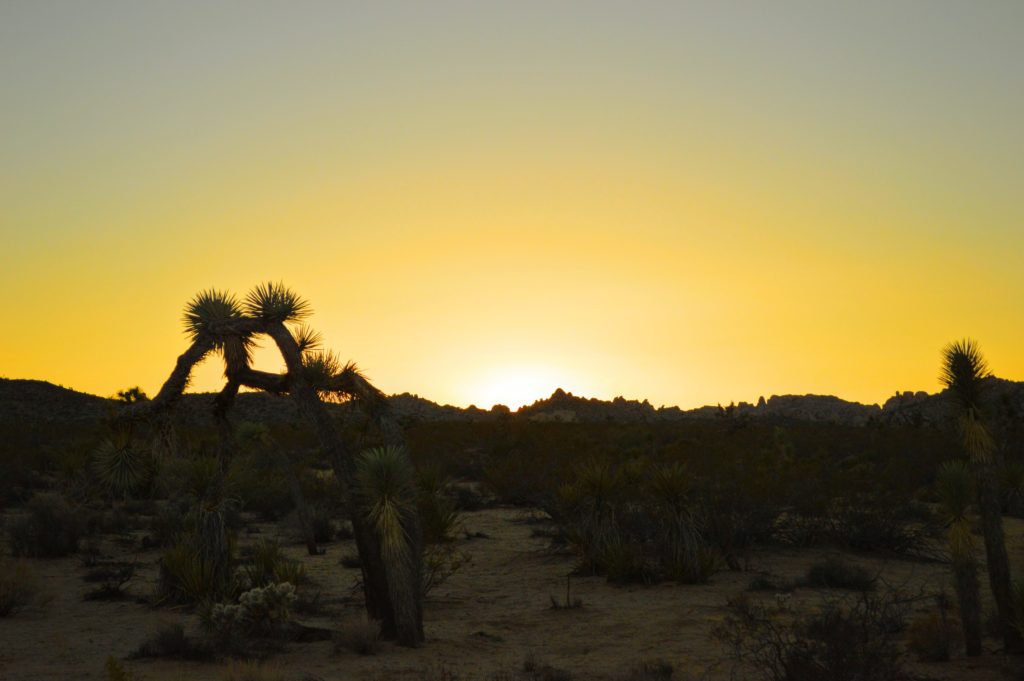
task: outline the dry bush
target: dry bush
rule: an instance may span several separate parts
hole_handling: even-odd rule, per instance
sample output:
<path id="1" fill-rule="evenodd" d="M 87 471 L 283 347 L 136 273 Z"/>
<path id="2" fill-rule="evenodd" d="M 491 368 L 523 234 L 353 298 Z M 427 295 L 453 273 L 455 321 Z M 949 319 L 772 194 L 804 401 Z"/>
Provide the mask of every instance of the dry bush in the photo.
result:
<path id="1" fill-rule="evenodd" d="M 377 623 L 364 619 L 358 619 L 344 623 L 336 633 L 334 639 L 335 651 L 347 650 L 362 655 L 374 655 L 380 650 L 379 627 Z"/>
<path id="2" fill-rule="evenodd" d="M 634 668 L 625 679 L 625 681 L 671 681 L 674 674 L 674 668 L 672 664 L 662 659 L 644 660 Z"/>
<path id="3" fill-rule="evenodd" d="M 285 681 L 285 674 L 277 664 L 263 664 L 257 661 L 231 661 L 224 669 L 220 677 L 221 681 Z"/>
<path id="4" fill-rule="evenodd" d="M 852 563 L 840 556 L 830 556 L 823 561 L 817 562 L 809 568 L 803 585 L 812 587 L 836 589 L 845 589 L 853 591 L 869 591 L 875 588 L 876 576 L 865 569 Z"/>
<path id="5" fill-rule="evenodd" d="M 0 617 L 5 617 L 15 613 L 31 604 L 36 598 L 38 594 L 38 585 L 27 564 L 23 560 L 11 561 L 0 558 Z"/>
<path id="6" fill-rule="evenodd" d="M 25 514 L 10 521 L 7 526 L 12 553 L 17 556 L 42 557 L 60 557 L 75 553 L 85 528 L 80 513 L 70 505 L 64 497 L 56 493 L 38 493 L 28 502 Z"/>
<path id="7" fill-rule="evenodd" d="M 921 660 L 931 662 L 948 661 L 953 651 L 962 639 L 962 635 L 959 624 L 953 616 L 943 611 L 934 611 L 910 621 L 907 632 L 907 648 Z"/>
<path id="8" fill-rule="evenodd" d="M 897 638 L 904 624 L 905 606 L 897 594 L 880 595 L 865 593 L 843 600 L 824 601 L 817 611 L 787 617 L 777 609 L 758 604 L 744 594 L 730 602 L 730 611 L 722 624 L 716 627 L 713 633 L 716 638 L 730 646 L 736 665 L 745 665 L 748 677 L 768 681 L 902 681 L 910 678 L 904 670 Z"/>
<path id="9" fill-rule="evenodd" d="M 85 600 L 116 600 L 125 597 L 123 589 L 134 576 L 136 567 L 135 563 L 117 562 L 97 563 L 82 577 L 84 581 L 98 584 L 95 588 L 85 594 Z"/>
<path id="10" fill-rule="evenodd" d="M 210 660 L 214 655 L 210 648 L 189 638 L 181 624 L 174 624 L 160 629 L 152 636 L 144 641 L 136 650 L 133 657 L 138 658 L 170 658 L 194 660 Z"/>

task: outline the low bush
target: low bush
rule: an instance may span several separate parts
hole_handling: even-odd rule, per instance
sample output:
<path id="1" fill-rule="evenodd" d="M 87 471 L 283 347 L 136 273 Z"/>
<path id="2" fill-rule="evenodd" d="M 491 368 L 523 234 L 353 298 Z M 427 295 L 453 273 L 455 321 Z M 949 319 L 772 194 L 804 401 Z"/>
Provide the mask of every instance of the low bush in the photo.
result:
<path id="1" fill-rule="evenodd" d="M 125 597 L 123 589 L 133 577 L 136 567 L 134 563 L 113 562 L 104 564 L 98 564 L 93 567 L 83 576 L 83 581 L 97 583 L 96 587 L 85 594 L 85 600 L 115 600 Z"/>
<path id="2" fill-rule="evenodd" d="M 931 662 L 948 661 L 954 649 L 962 639 L 958 622 L 946 612 L 932 612 L 911 621 L 907 631 L 907 648 L 921 660 Z"/>
<path id="3" fill-rule="evenodd" d="M 282 583 L 251 589 L 241 594 L 237 603 L 215 603 L 202 616 L 203 624 L 212 642 L 218 649 L 233 651 L 243 649 L 246 641 L 252 637 L 272 638 L 281 635 L 286 629 L 291 619 L 291 608 L 296 599 L 294 584 Z"/>
<path id="4" fill-rule="evenodd" d="M 279 666 L 263 664 L 257 661 L 231 661 L 225 668 L 220 677 L 221 681 L 284 681 L 286 676 Z"/>
<path id="5" fill-rule="evenodd" d="M 238 584 L 230 567 L 232 548 L 229 544 L 227 559 L 229 565 L 219 565 L 212 561 L 204 558 L 198 548 L 195 536 L 190 533 L 182 536 L 176 544 L 163 552 L 160 561 L 159 591 L 162 597 L 180 603 L 193 604 L 217 601 L 232 597 L 237 592 Z"/>
<path id="6" fill-rule="evenodd" d="M 23 561 L 11 561 L 0 558 L 0 617 L 5 617 L 15 613 L 31 604 L 38 595 L 38 585 L 27 564 Z"/>
<path id="7" fill-rule="evenodd" d="M 814 564 L 809 568 L 803 585 L 812 587 L 836 589 L 845 589 L 855 591 L 869 591 L 875 588 L 876 577 L 862 567 L 858 566 L 839 556 L 831 556 L 822 561 Z"/>
<path id="8" fill-rule="evenodd" d="M 380 649 L 379 626 L 372 621 L 361 619 L 344 623 L 335 635 L 335 651 L 348 650 L 361 655 L 375 655 Z"/>
<path id="9" fill-rule="evenodd" d="M 184 500 L 171 500 L 157 511 L 150 521 L 150 542 L 153 546 L 166 547 L 174 545 L 186 530 L 187 504 Z"/>
<path id="10" fill-rule="evenodd" d="M 10 521 L 7 526 L 12 554 L 16 556 L 41 557 L 60 557 L 75 553 L 85 528 L 81 514 L 68 503 L 64 497 L 56 493 L 38 493 L 27 504 L 26 513 Z"/>
<path id="11" fill-rule="evenodd" d="M 153 636 L 146 640 L 138 647 L 133 656 L 137 658 L 169 658 L 206 661 L 213 657 L 212 651 L 208 647 L 189 638 L 181 624 L 174 624 L 160 629 Z"/>
<path id="12" fill-rule="evenodd" d="M 896 594 L 879 595 L 864 593 L 844 601 L 824 601 L 819 610 L 794 617 L 786 616 L 775 609 L 758 604 L 745 594 L 729 603 L 729 615 L 713 632 L 716 638 L 730 646 L 736 666 L 745 670 L 745 677 L 771 681 L 900 681 L 911 678 L 904 669 L 897 635 L 903 626 L 905 613 L 901 598 Z"/>
<path id="13" fill-rule="evenodd" d="M 250 587 L 263 587 L 273 583 L 279 583 L 288 582 L 297 587 L 307 580 L 304 566 L 298 561 L 288 558 L 277 543 L 271 540 L 263 540 L 252 546 L 249 550 L 249 565 L 244 568 L 244 573 Z"/>
<path id="14" fill-rule="evenodd" d="M 626 678 L 626 681 L 669 681 L 673 678 L 674 670 L 673 665 L 666 661 L 661 659 L 657 659 L 642 662 L 634 668 Z"/>

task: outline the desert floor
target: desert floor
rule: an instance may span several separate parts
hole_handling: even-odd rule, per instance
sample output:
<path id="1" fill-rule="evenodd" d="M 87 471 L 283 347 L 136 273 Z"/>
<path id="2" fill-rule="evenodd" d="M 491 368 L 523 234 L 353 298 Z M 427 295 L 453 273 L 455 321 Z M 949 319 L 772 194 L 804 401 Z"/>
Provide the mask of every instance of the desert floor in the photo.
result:
<path id="1" fill-rule="evenodd" d="M 375 656 L 361 656 L 327 642 L 287 644 L 267 657 L 266 664 L 279 666 L 287 679 L 472 679 L 511 678 L 527 658 L 570 671 L 575 679 L 621 679 L 642 660 L 664 659 L 673 665 L 676 679 L 744 679 L 757 677 L 732 665 L 726 648 L 710 636 L 710 629 L 725 616 L 725 602 L 743 591 L 758 571 L 786 579 L 802 578 L 809 565 L 829 552 L 821 550 L 765 550 L 751 555 L 749 572 L 719 572 L 707 585 L 612 586 L 600 577 L 572 578 L 572 596 L 583 600 L 581 609 L 552 610 L 551 595 L 563 599 L 573 556 L 549 549 L 549 539 L 532 535 L 537 525 L 524 510 L 500 508 L 463 514 L 464 532 L 487 535 L 459 542 L 472 559 L 429 595 L 425 610 L 427 644 L 416 650 L 383 644 Z M 162 626 L 181 621 L 191 633 L 197 630 L 197 617 L 181 609 L 155 608 L 135 598 L 152 596 L 156 588 L 158 551 L 138 552 L 111 537 L 102 544 L 106 555 L 142 563 L 127 589 L 130 598 L 117 601 L 85 601 L 82 596 L 91 586 L 80 579 L 85 570 L 78 558 L 31 561 L 43 581 L 48 602 L 0 620 L 0 680 L 105 679 L 104 663 L 109 655 L 125 658 Z M 240 544 L 274 536 L 287 543 L 289 555 L 304 562 L 313 583 L 303 588 L 319 592 L 325 615 L 297 618 L 305 623 L 332 628 L 362 617 L 361 596 L 351 588 L 359 569 L 341 567 L 339 559 L 355 551 L 351 542 L 330 543 L 324 556 L 308 557 L 287 524 L 258 524 L 259 533 L 242 535 Z M 955 680 L 1020 679 L 1024 660 L 997 654 L 997 641 L 987 638 L 985 655 L 972 661 L 960 656 L 947 663 L 910 664 L 922 678 Z M 923 585 L 935 588 L 949 584 L 948 565 L 851 555 L 852 560 L 880 573 L 882 581 L 913 592 Z M 139 680 L 220 679 L 225 664 L 158 660 L 129 660 L 125 665 Z M 1019 571 L 1024 568 L 1024 521 L 1006 519 L 1011 559 Z M 820 601 L 822 590 L 801 588 L 792 595 L 792 609 L 809 608 Z M 925 611 L 932 603 L 921 602 L 918 609 Z"/>

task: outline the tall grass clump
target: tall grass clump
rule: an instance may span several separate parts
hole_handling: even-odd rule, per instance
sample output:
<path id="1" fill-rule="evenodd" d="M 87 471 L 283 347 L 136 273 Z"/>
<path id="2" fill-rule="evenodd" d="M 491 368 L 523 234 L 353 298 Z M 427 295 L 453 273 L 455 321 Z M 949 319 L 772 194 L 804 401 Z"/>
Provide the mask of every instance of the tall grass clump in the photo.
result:
<path id="1" fill-rule="evenodd" d="M 652 468 L 639 461 L 616 465 L 604 460 L 590 460 L 576 469 L 572 482 L 562 486 L 553 515 L 565 528 L 570 541 L 580 556 L 578 571 L 605 575 L 613 582 L 651 582 L 660 579 L 670 579 L 685 583 L 705 582 L 716 569 L 717 555 L 704 541 L 702 514 L 691 493 L 689 476 L 681 465 L 675 464 Z"/>

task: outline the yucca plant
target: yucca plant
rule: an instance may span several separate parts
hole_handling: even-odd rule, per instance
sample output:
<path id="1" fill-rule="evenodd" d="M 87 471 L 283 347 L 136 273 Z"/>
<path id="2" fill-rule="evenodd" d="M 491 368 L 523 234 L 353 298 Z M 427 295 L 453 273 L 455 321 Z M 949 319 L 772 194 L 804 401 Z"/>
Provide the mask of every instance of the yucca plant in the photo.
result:
<path id="1" fill-rule="evenodd" d="M 1024 651 L 1024 638 L 1011 624 L 1014 618 L 1011 588 L 1011 577 L 1002 520 L 1000 495 L 993 462 L 994 442 L 982 414 L 982 398 L 989 373 L 987 364 L 976 342 L 967 339 L 949 344 L 944 350 L 941 379 L 957 409 L 959 430 L 972 467 L 976 483 L 978 508 L 982 526 L 990 585 L 997 608 L 1005 647 L 1010 652 Z"/>
<path id="2" fill-rule="evenodd" d="M 653 511 L 655 515 L 663 570 L 671 578 L 684 583 L 697 583 L 707 581 L 714 569 L 716 557 L 703 539 L 698 514 L 694 512 L 690 498 L 691 479 L 684 466 L 676 462 L 655 469 L 649 484 L 649 494 L 654 503 Z"/>
<path id="3" fill-rule="evenodd" d="M 404 450 L 393 445 L 370 449 L 362 453 L 357 460 L 355 496 L 364 520 L 377 536 L 392 605 L 398 615 L 396 624 L 401 627 L 415 620 L 419 588 L 416 583 L 417 547 L 409 529 L 416 516 L 417 493 L 414 470 Z M 400 636 L 411 636 L 408 632 L 399 631 Z"/>
<path id="4" fill-rule="evenodd" d="M 140 487 L 147 478 L 151 477 L 153 471 L 150 459 L 145 452 L 134 446 L 130 436 L 126 433 L 116 433 L 101 441 L 93 453 L 92 466 L 97 480 L 104 493 L 113 498 L 124 499 L 128 497 Z"/>
<path id="5" fill-rule="evenodd" d="M 947 540 L 952 563 L 954 588 L 957 595 L 962 627 L 967 655 L 976 656 L 981 654 L 981 604 L 975 543 L 971 531 L 969 515 L 971 507 L 976 496 L 974 480 L 967 463 L 960 461 L 951 461 L 943 464 L 939 471 L 936 482 L 936 491 L 942 516 L 948 528 Z"/>

